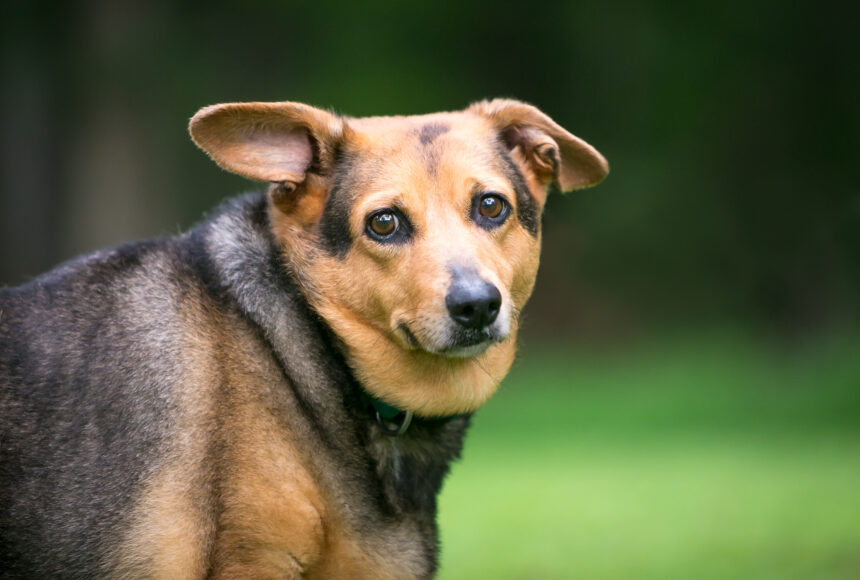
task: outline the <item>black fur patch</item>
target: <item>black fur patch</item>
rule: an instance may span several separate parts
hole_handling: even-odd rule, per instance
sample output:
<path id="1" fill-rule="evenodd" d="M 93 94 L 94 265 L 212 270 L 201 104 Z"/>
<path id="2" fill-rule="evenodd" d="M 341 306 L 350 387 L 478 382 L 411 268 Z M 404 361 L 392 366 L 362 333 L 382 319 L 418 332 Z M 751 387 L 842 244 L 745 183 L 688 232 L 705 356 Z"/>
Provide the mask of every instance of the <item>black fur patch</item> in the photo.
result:
<path id="1" fill-rule="evenodd" d="M 516 212 L 518 220 L 521 224 L 535 238 L 540 230 L 540 215 L 536 201 L 530 192 L 526 180 L 508 152 L 507 148 L 499 141 L 495 147 L 502 162 L 505 175 L 514 187 L 517 205 Z"/>
<path id="2" fill-rule="evenodd" d="M 333 183 L 320 220 L 319 229 L 320 241 L 323 249 L 331 255 L 341 259 L 345 258 L 353 242 L 353 237 L 350 231 L 349 218 L 355 197 L 356 181 L 354 173 L 357 164 L 352 157 L 346 154 L 341 154 L 337 160 Z"/>
<path id="3" fill-rule="evenodd" d="M 448 125 L 441 123 L 436 122 L 432 123 L 428 123 L 422 126 L 419 135 L 420 143 L 425 146 L 431 144 L 437 137 L 450 131 L 450 127 Z"/>
<path id="4" fill-rule="evenodd" d="M 423 125 L 417 133 L 420 146 L 420 153 L 423 159 L 429 175 L 435 176 L 438 170 L 440 151 L 439 147 L 434 147 L 433 144 L 438 137 L 450 131 L 450 127 L 443 123 L 434 122 Z"/>

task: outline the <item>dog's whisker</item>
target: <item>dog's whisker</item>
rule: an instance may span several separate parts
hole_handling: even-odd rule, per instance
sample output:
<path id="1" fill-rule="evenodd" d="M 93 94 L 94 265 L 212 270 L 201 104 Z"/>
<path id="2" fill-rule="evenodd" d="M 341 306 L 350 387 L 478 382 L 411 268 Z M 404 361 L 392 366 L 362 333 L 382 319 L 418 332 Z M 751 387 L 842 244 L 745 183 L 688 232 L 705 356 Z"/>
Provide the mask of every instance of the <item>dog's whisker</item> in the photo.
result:
<path id="1" fill-rule="evenodd" d="M 471 358 L 472 362 L 482 371 L 483 371 L 486 376 L 491 379 L 495 380 L 495 377 L 493 377 L 478 358 Z"/>

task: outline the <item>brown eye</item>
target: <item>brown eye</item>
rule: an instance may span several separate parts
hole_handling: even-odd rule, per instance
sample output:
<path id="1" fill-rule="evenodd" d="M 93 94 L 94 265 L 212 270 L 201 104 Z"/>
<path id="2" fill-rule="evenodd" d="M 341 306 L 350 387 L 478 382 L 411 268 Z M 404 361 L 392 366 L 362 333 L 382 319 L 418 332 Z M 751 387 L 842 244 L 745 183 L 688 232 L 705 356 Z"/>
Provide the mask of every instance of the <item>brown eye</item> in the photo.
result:
<path id="1" fill-rule="evenodd" d="M 390 212 L 379 212 L 370 217 L 368 224 L 369 229 L 376 235 L 380 237 L 387 237 L 391 235 L 397 230 L 399 223 L 397 216 Z"/>
<path id="2" fill-rule="evenodd" d="M 471 212 L 471 218 L 478 226 L 488 231 L 499 227 L 505 222 L 513 210 L 508 200 L 502 194 L 493 192 L 487 192 L 473 197 Z"/>
<path id="3" fill-rule="evenodd" d="M 478 210 L 481 216 L 492 219 L 500 216 L 505 206 L 501 198 L 495 195 L 487 195 L 482 197 L 479 204 Z"/>

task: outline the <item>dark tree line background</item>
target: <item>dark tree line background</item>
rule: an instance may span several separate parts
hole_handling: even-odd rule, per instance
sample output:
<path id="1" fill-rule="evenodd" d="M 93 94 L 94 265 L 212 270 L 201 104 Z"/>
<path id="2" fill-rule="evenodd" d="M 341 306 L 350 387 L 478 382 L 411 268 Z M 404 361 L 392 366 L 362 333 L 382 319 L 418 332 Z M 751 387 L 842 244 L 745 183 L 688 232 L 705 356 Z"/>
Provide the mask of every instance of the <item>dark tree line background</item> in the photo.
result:
<path id="1" fill-rule="evenodd" d="M 796 337 L 857 325 L 860 290 L 860 10 L 854 5 L 808 4 L 767 0 L 706 2 L 427 3 L 380 0 L 353 3 L 250 1 L 169 2 L 164 0 L 57 2 L 4 0 L 0 14 L 2 61 L 0 73 L 0 284 L 16 284 L 76 254 L 139 237 L 174 233 L 194 222 L 223 198 L 257 186 L 219 171 L 188 139 L 184 124 L 200 106 L 217 102 L 249 100 L 299 100 L 351 115 L 420 113 L 461 108 L 482 97 L 510 96 L 534 103 L 574 133 L 594 144 L 611 162 L 612 174 L 600 188 L 551 198 L 545 217 L 545 241 L 541 276 L 528 313 L 527 331 L 588 340 L 649 328 L 729 322 Z"/>

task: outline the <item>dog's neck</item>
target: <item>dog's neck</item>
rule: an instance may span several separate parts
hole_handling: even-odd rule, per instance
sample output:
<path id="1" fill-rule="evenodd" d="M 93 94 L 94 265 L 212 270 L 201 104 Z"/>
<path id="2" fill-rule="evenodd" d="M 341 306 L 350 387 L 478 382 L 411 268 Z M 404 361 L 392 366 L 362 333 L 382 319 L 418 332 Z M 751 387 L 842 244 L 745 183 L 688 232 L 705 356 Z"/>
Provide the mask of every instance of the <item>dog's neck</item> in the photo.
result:
<path id="1" fill-rule="evenodd" d="M 338 478 L 322 482 L 327 488 L 336 490 L 346 482 L 373 500 L 376 511 L 352 511 L 344 515 L 356 527 L 377 521 L 380 512 L 397 520 L 407 514 L 414 529 L 424 537 L 432 567 L 435 560 L 437 530 L 435 520 L 438 494 L 451 462 L 459 456 L 470 419 L 469 415 L 440 419 L 416 419 L 403 436 L 393 437 L 377 424 L 374 414 L 342 355 L 331 331 L 309 306 L 295 279 L 283 265 L 268 228 L 265 197 L 249 196 L 228 202 L 220 213 L 190 235 L 196 235 L 210 264 L 200 268 L 215 270 L 213 291 L 232 304 L 259 329 L 280 364 L 300 407 L 315 428 L 308 436 L 320 440 L 315 448 L 325 450 L 322 457 L 312 457 L 311 461 L 335 462 L 336 468 L 322 473 L 336 473 Z"/>

